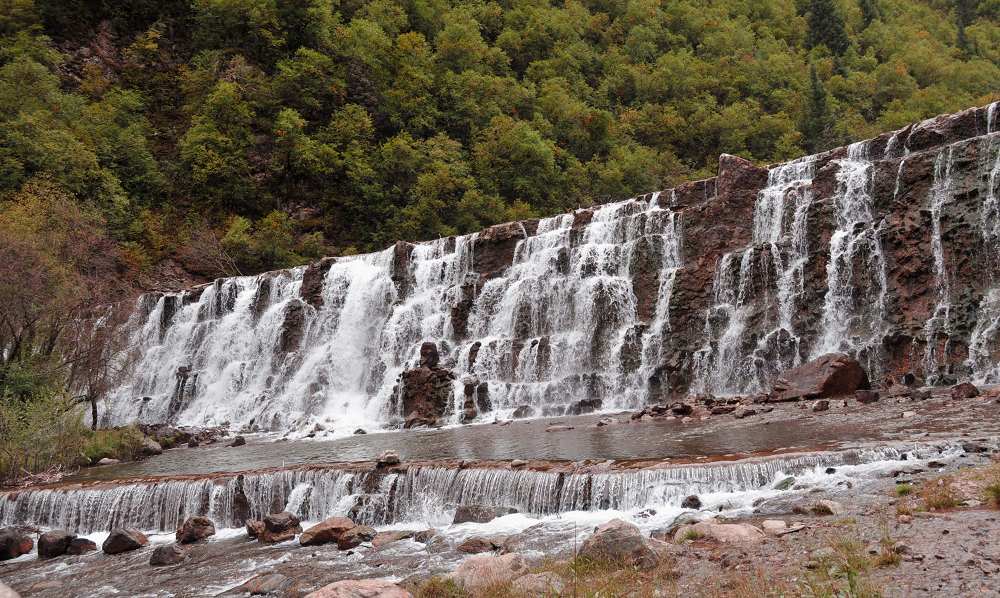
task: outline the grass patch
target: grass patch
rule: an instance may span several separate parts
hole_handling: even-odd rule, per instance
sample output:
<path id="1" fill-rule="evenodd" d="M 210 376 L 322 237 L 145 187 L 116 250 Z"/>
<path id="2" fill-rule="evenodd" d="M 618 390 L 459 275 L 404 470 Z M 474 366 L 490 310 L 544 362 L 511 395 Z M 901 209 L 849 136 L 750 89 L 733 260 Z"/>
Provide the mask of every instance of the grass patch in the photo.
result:
<path id="1" fill-rule="evenodd" d="M 860 540 L 852 538 L 841 538 L 831 543 L 832 555 L 821 560 L 818 566 L 801 580 L 799 590 L 792 595 L 822 597 L 879 598 L 882 594 L 878 586 L 866 579 L 866 575 L 871 569 L 873 564 Z"/>
<path id="2" fill-rule="evenodd" d="M 898 497 L 905 497 L 911 495 L 913 491 L 913 486 L 908 483 L 901 483 L 896 485 L 895 492 Z"/>
<path id="3" fill-rule="evenodd" d="M 923 508 L 929 511 L 933 511 L 954 508 L 960 504 L 960 497 L 953 485 L 951 477 L 946 477 L 933 481 L 929 481 L 921 486 L 919 494 Z"/>
<path id="4" fill-rule="evenodd" d="M 81 453 L 88 459 L 90 463 L 95 463 L 104 458 L 117 459 L 123 461 L 135 460 L 139 456 L 144 437 L 142 433 L 134 427 L 123 427 L 123 428 L 89 431 Z"/>
<path id="5" fill-rule="evenodd" d="M 984 489 L 984 497 L 987 503 L 991 505 L 994 508 L 1000 509 L 1000 479 L 998 479 L 987 485 Z"/>
<path id="6" fill-rule="evenodd" d="M 469 595 L 452 580 L 436 576 L 425 581 L 416 588 L 414 594 L 418 598 L 464 598 Z"/>
<path id="7" fill-rule="evenodd" d="M 681 537 L 681 542 L 689 542 L 698 540 L 704 538 L 704 534 L 694 528 L 685 530 Z"/>

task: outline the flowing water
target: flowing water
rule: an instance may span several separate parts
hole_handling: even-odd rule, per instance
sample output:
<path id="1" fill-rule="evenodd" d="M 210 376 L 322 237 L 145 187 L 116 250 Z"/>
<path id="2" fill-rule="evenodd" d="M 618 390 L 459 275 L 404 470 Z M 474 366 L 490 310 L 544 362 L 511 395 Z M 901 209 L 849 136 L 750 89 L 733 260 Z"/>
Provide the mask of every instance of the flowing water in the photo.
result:
<path id="1" fill-rule="evenodd" d="M 988 135 L 983 143 L 985 147 L 980 162 L 980 180 L 982 184 L 981 194 L 983 198 L 980 211 L 980 232 L 987 266 L 990 285 L 980 302 L 976 324 L 970 338 L 967 365 L 976 381 L 982 383 L 1000 383 L 1000 365 L 997 360 L 1000 355 L 1000 132 L 996 123 L 998 102 L 989 106 L 987 123 Z"/>
<path id="2" fill-rule="evenodd" d="M 936 290 L 936 303 L 930 318 L 926 322 L 924 328 L 924 337 L 926 345 L 923 361 L 924 370 L 928 383 L 935 384 L 943 373 L 942 367 L 951 337 L 951 306 L 952 292 L 951 277 L 947 267 L 942 236 L 942 214 L 945 206 L 953 200 L 952 176 L 953 146 L 940 151 L 935 161 L 934 178 L 929 199 L 932 227 L 931 242 Z"/>

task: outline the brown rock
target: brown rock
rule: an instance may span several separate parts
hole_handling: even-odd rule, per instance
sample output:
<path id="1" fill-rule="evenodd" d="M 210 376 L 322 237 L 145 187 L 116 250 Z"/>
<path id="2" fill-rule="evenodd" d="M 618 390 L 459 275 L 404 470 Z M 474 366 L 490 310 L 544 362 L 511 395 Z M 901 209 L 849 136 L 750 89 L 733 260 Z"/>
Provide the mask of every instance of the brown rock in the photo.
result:
<path id="1" fill-rule="evenodd" d="M 855 393 L 855 397 L 858 402 L 862 404 L 870 404 L 879 401 L 880 397 L 879 392 L 871 390 L 857 390 Z"/>
<path id="2" fill-rule="evenodd" d="M 338 548 L 341 550 L 348 550 L 357 547 L 363 543 L 372 541 L 377 534 L 376 530 L 370 526 L 358 525 L 344 532 L 337 541 Z"/>
<path id="3" fill-rule="evenodd" d="M 171 544 L 157 546 L 153 551 L 150 557 L 149 564 L 152 566 L 165 566 L 177 564 L 184 561 L 187 557 L 187 553 L 181 545 L 175 543 Z"/>
<path id="4" fill-rule="evenodd" d="M 378 533 L 372 540 L 373 547 L 377 549 L 392 543 L 405 539 L 409 539 L 414 537 L 415 533 L 414 531 L 405 531 L 390 531 Z"/>
<path id="5" fill-rule="evenodd" d="M 528 567 L 522 555 L 518 554 L 506 554 L 501 556 L 475 555 L 465 559 L 457 569 L 447 576 L 467 592 L 474 593 L 483 588 L 508 583 L 529 572 Z"/>
<path id="6" fill-rule="evenodd" d="M 830 407 L 830 404 L 828 400 L 822 399 L 824 400 L 819 400 L 813 403 L 812 408 L 812 412 L 819 412 L 828 411 Z"/>
<path id="7" fill-rule="evenodd" d="M 66 553 L 71 541 L 77 536 L 65 530 L 53 530 L 41 534 L 38 539 L 38 554 L 40 558 L 52 558 L 60 556 Z"/>
<path id="8" fill-rule="evenodd" d="M 509 507 L 494 507 L 486 505 L 460 505 L 457 509 L 453 519 L 453 524 L 457 524 L 469 522 L 482 523 L 486 523 L 499 517 L 517 512 L 516 509 Z"/>
<path id="9" fill-rule="evenodd" d="M 263 521 L 257 520 L 246 520 L 246 530 L 248 537 L 256 539 L 259 538 L 262 533 L 264 533 L 264 525 Z"/>
<path id="10" fill-rule="evenodd" d="M 650 569 L 656 567 L 660 560 L 659 554 L 652 547 L 648 539 L 644 537 L 637 526 L 619 519 L 615 519 L 596 528 L 595 533 L 585 540 L 580 550 L 580 556 L 600 561 L 607 561 L 635 566 L 644 569 Z"/>
<path id="11" fill-rule="evenodd" d="M 14 559 L 26 554 L 30 553 L 34 546 L 34 542 L 30 536 L 17 528 L 5 528 L 0 531 L 0 561 Z"/>
<path id="12" fill-rule="evenodd" d="M 257 532 L 257 539 L 262 542 L 267 543 L 276 543 L 286 541 L 294 538 L 296 534 L 303 532 L 298 518 L 293 514 L 286 512 L 282 512 L 268 515 L 263 520 L 263 529 Z"/>
<path id="13" fill-rule="evenodd" d="M 345 580 L 332 583 L 306 595 L 306 598 L 412 598 L 412 594 L 408 591 L 393 583 L 385 580 L 369 579 L 371 580 Z"/>
<path id="14" fill-rule="evenodd" d="M 118 528 L 112 531 L 102 545 L 102 549 L 105 554 L 113 555 L 136 550 L 148 544 L 147 536 L 136 530 Z"/>
<path id="15" fill-rule="evenodd" d="M 392 397 L 398 397 L 402 413 L 406 414 L 405 428 L 435 425 L 447 412 L 451 405 L 453 398 L 455 374 L 449 370 L 435 367 L 420 367 L 403 372 Z"/>
<path id="16" fill-rule="evenodd" d="M 358 525 L 351 520 L 344 517 L 333 517 L 325 520 L 303 532 L 299 538 L 299 543 L 304 546 L 319 545 L 330 543 L 338 543 L 344 534 Z"/>
<path id="17" fill-rule="evenodd" d="M 469 554 L 474 554 L 486 552 L 492 552 L 497 550 L 499 546 L 489 539 L 476 536 L 468 538 L 457 546 L 457 551 Z"/>
<path id="18" fill-rule="evenodd" d="M 978 397 L 980 393 L 978 388 L 970 382 L 963 382 L 953 386 L 950 390 L 950 395 L 952 399 L 965 399 Z"/>
<path id="19" fill-rule="evenodd" d="M 234 589 L 234 593 L 244 593 L 252 596 L 257 595 L 272 595 L 279 594 L 290 588 L 294 585 L 294 580 L 282 574 L 276 573 L 269 573 L 255 576 L 241 585 Z"/>
<path id="20" fill-rule="evenodd" d="M 214 524 L 209 518 L 201 516 L 197 516 L 186 519 L 175 533 L 175 538 L 178 543 L 185 544 L 193 543 L 214 535 L 216 532 Z"/>
<path id="21" fill-rule="evenodd" d="M 8 586 L 1 581 L 0 582 L 0 598 L 20 598 L 20 595 Z"/>
<path id="22" fill-rule="evenodd" d="M 84 538 L 77 537 L 71 541 L 66 551 L 66 554 L 73 555 L 80 555 L 95 551 L 97 550 L 97 546 L 94 541 Z"/>
<path id="23" fill-rule="evenodd" d="M 772 394 L 777 401 L 830 398 L 853 394 L 859 389 L 863 390 L 870 388 L 867 375 L 859 363 L 848 355 L 835 353 L 825 355 L 783 373 L 774 385 Z"/>

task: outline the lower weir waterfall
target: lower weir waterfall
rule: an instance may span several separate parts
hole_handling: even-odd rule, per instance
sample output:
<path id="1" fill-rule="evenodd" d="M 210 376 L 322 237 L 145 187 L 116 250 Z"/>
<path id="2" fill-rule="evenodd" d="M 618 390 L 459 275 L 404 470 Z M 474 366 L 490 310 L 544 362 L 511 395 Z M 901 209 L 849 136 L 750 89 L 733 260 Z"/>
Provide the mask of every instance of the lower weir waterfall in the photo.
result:
<path id="1" fill-rule="evenodd" d="M 623 201 L 542 219 L 498 225 L 478 233 L 421 243 L 401 242 L 379 253 L 331 258 L 296 269 L 223 279 L 191 290 L 146 294 L 137 300 L 121 333 L 129 338 L 130 368 L 101 413 L 105 423 L 160 422 L 277 431 L 305 431 L 319 423 L 335 433 L 398 427 L 409 415 L 400 403 L 402 374 L 421 365 L 421 345 L 434 342 L 441 357 L 433 367 L 449 371 L 442 423 L 633 408 L 693 392 L 721 395 L 766 393 L 781 371 L 828 352 L 846 352 L 860 359 L 873 379 L 894 379 L 909 373 L 929 384 L 945 384 L 961 375 L 996 381 L 1000 341 L 1000 175 L 1000 144 L 995 105 L 933 119 L 842 148 L 763 169 L 733 156 L 722 156 L 718 177 Z"/>

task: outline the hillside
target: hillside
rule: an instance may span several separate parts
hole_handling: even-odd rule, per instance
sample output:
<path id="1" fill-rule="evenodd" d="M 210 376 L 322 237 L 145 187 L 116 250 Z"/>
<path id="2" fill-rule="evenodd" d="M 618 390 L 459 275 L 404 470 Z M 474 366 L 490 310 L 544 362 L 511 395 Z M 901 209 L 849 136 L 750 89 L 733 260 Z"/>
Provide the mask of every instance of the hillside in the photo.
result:
<path id="1" fill-rule="evenodd" d="M 997 1 L 812 0 L 635 2 L 540 2 L 187 0 L 110 2 L 95 0 L 4 0 L 0 28 L 0 196 L 15 204 L 54 195 L 83 207 L 119 249 L 119 270 L 142 286 L 175 286 L 200 278 L 286 267 L 318 256 L 371 250 L 401 239 L 414 241 L 476 230 L 493 223 L 560 212 L 710 175 L 717 154 L 732 153 L 765 164 L 877 134 L 932 115 L 989 102 L 1000 79 L 1000 28 Z"/>

